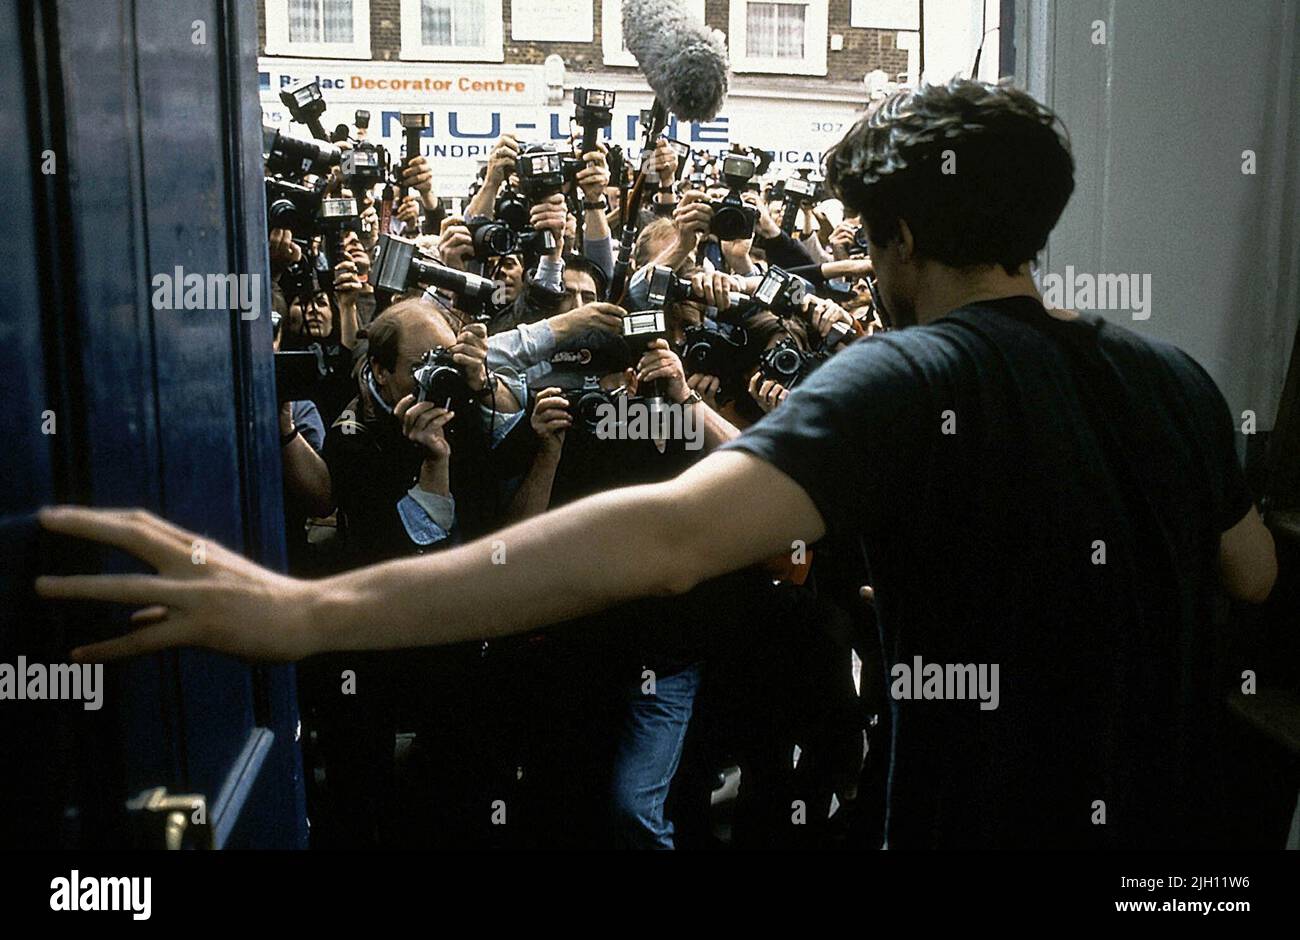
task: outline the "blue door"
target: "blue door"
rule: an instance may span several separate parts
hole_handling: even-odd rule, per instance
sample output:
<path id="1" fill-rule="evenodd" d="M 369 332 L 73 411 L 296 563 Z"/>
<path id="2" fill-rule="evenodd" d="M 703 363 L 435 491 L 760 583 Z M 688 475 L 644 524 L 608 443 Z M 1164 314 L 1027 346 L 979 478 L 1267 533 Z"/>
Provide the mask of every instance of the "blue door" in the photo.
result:
<path id="1" fill-rule="evenodd" d="M 37 535 L 30 513 L 42 504 L 70 501 L 99 506 L 144 506 L 269 565 L 283 564 L 281 490 L 272 363 L 256 56 L 256 5 L 232 0 L 0 0 L 0 195 L 7 226 L 4 303 L 0 303 L 0 373 L 7 405 L 0 459 L 0 663 L 61 663 L 72 645 L 124 630 L 125 612 L 36 604 L 29 587 L 38 570 L 129 570 L 122 555 L 48 541 Z M 51 701 L 0 701 L 0 846 L 85 848 L 130 846 L 303 847 L 306 831 L 293 673 L 289 667 L 259 667 L 201 652 L 182 652 L 106 667 L 102 709 Z M 156 303 L 157 275 L 184 273 L 213 284 L 259 286 L 259 309 L 248 319 L 210 289 L 186 310 Z"/>

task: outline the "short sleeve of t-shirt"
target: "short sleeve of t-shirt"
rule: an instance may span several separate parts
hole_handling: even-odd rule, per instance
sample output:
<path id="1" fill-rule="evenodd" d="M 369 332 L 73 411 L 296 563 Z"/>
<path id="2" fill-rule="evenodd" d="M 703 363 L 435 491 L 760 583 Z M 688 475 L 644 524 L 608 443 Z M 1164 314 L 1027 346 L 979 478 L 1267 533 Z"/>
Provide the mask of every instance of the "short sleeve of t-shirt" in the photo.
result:
<path id="1" fill-rule="evenodd" d="M 928 391 L 917 366 L 901 343 L 892 338 L 878 337 L 857 342 L 833 357 L 792 392 L 780 406 L 723 448 L 744 451 L 765 460 L 794 480 L 809 495 L 830 531 L 861 530 L 877 521 L 886 503 L 885 494 L 898 491 L 897 481 L 911 475 L 924 438 L 924 416 L 930 409 Z"/>

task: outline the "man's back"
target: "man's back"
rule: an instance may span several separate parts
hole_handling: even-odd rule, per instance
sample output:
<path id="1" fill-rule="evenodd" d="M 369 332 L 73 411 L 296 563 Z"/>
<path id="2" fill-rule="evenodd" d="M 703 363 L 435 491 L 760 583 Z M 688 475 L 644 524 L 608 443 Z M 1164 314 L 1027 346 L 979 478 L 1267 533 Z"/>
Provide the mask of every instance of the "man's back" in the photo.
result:
<path id="1" fill-rule="evenodd" d="M 807 490 L 831 529 L 862 534 L 875 588 L 895 726 L 889 833 L 890 846 L 1080 846 L 1155 845 L 1204 835 L 1199 809 L 1213 787 L 1204 742 L 1218 689 L 1213 677 L 1211 615 L 1219 535 L 1251 508 L 1234 455 L 1228 410 L 1208 377 L 1183 353 L 1091 318 L 1064 323 L 1051 319 L 1035 300 L 1021 297 L 961 309 L 932 324 L 868 340 L 842 353 L 736 445 L 771 461 Z"/>

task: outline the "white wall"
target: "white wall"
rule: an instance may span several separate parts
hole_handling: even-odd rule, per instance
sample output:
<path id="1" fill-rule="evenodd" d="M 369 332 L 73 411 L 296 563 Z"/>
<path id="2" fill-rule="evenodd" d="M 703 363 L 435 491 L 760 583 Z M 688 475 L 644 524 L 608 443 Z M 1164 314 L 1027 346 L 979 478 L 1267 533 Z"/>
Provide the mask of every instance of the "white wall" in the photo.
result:
<path id="1" fill-rule="evenodd" d="M 1135 322 L 1126 314 L 1108 314 L 1136 331 L 1172 342 L 1193 355 L 1214 376 L 1235 413 L 1256 410 L 1261 430 L 1272 427 L 1300 312 L 1300 69 L 1296 49 L 1300 20 L 1293 0 L 1019 0 L 1017 12 L 1017 69 L 1019 82 L 1060 114 L 1071 133 L 1077 165 L 1075 194 L 1050 242 L 1043 270 L 1060 273 L 1068 265 L 1092 273 L 1151 273 L 1154 299 L 1149 320 Z M 1256 151 L 1258 175 L 1242 174 L 1242 152 Z M 1095 20 L 1106 22 L 1106 45 L 1092 42 Z"/>
<path id="2" fill-rule="evenodd" d="M 931 83 L 945 83 L 955 75 L 970 77 L 976 53 L 979 48 L 982 36 L 987 35 L 977 78 L 993 82 L 999 77 L 999 33 L 993 30 L 999 26 L 999 0 L 925 0 L 925 81 Z"/>

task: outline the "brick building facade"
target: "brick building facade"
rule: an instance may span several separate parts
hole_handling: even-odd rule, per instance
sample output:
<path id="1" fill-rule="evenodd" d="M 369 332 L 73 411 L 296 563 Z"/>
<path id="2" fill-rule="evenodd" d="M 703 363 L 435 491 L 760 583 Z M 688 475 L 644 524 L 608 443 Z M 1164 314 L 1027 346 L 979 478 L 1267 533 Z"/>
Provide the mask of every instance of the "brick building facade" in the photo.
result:
<path id="1" fill-rule="evenodd" d="M 843 86 L 843 90 L 860 90 L 866 73 L 880 69 L 892 78 L 904 76 L 909 68 L 909 52 L 899 45 L 899 30 L 853 26 L 852 0 L 824 0 L 806 4 L 809 32 L 824 33 L 825 73 L 807 76 L 813 83 Z M 500 4 L 490 4 L 488 15 L 498 15 L 503 23 L 501 57 L 479 60 L 518 64 L 540 65 L 548 55 L 560 54 L 571 73 L 634 72 L 636 66 L 607 63 L 603 48 L 605 5 L 619 0 L 591 0 L 593 36 L 591 42 L 523 40 L 512 40 L 514 8 L 513 0 L 500 0 Z M 369 58 L 374 61 L 402 61 L 402 32 L 403 0 L 369 0 L 364 15 L 368 22 Z M 268 46 L 268 5 L 272 16 L 285 17 L 291 4 L 285 0 L 258 0 L 260 48 L 265 55 L 288 54 L 286 44 Z M 704 0 L 705 24 L 730 36 L 733 5 L 747 4 L 750 0 Z M 742 85 L 762 81 L 762 75 L 780 75 L 780 71 L 743 72 L 738 68 L 733 79 Z M 449 10 L 461 5 L 453 1 L 446 4 Z M 325 5 L 341 0 L 324 0 Z M 754 4 L 775 7 L 775 3 Z"/>
<path id="2" fill-rule="evenodd" d="M 524 139 L 558 139 L 567 133 L 573 87 L 607 88 L 619 95 L 614 124 L 606 140 L 636 148 L 635 115 L 654 100 L 622 39 L 622 0 L 258 0 L 260 52 L 259 67 L 264 121 L 285 128 L 289 119 L 279 104 L 279 92 L 293 82 L 319 79 L 329 106 L 325 124 L 350 123 L 357 108 L 376 113 L 372 138 L 400 147 L 399 113 L 414 108 L 429 109 L 433 124 L 423 143 L 441 193 L 462 192 L 475 160 L 485 159 L 492 139 L 506 131 Z M 772 151 L 777 168 L 814 165 L 860 114 L 868 99 L 864 78 L 873 71 L 877 80 L 900 81 L 915 77 L 919 37 L 914 0 L 678 0 L 710 27 L 726 34 L 732 71 L 728 101 L 715 121 L 670 126 L 669 133 L 699 149 L 721 150 L 735 143 Z M 518 95 L 482 93 L 480 83 L 514 82 Z M 931 0 L 976 5 L 983 0 Z"/>

